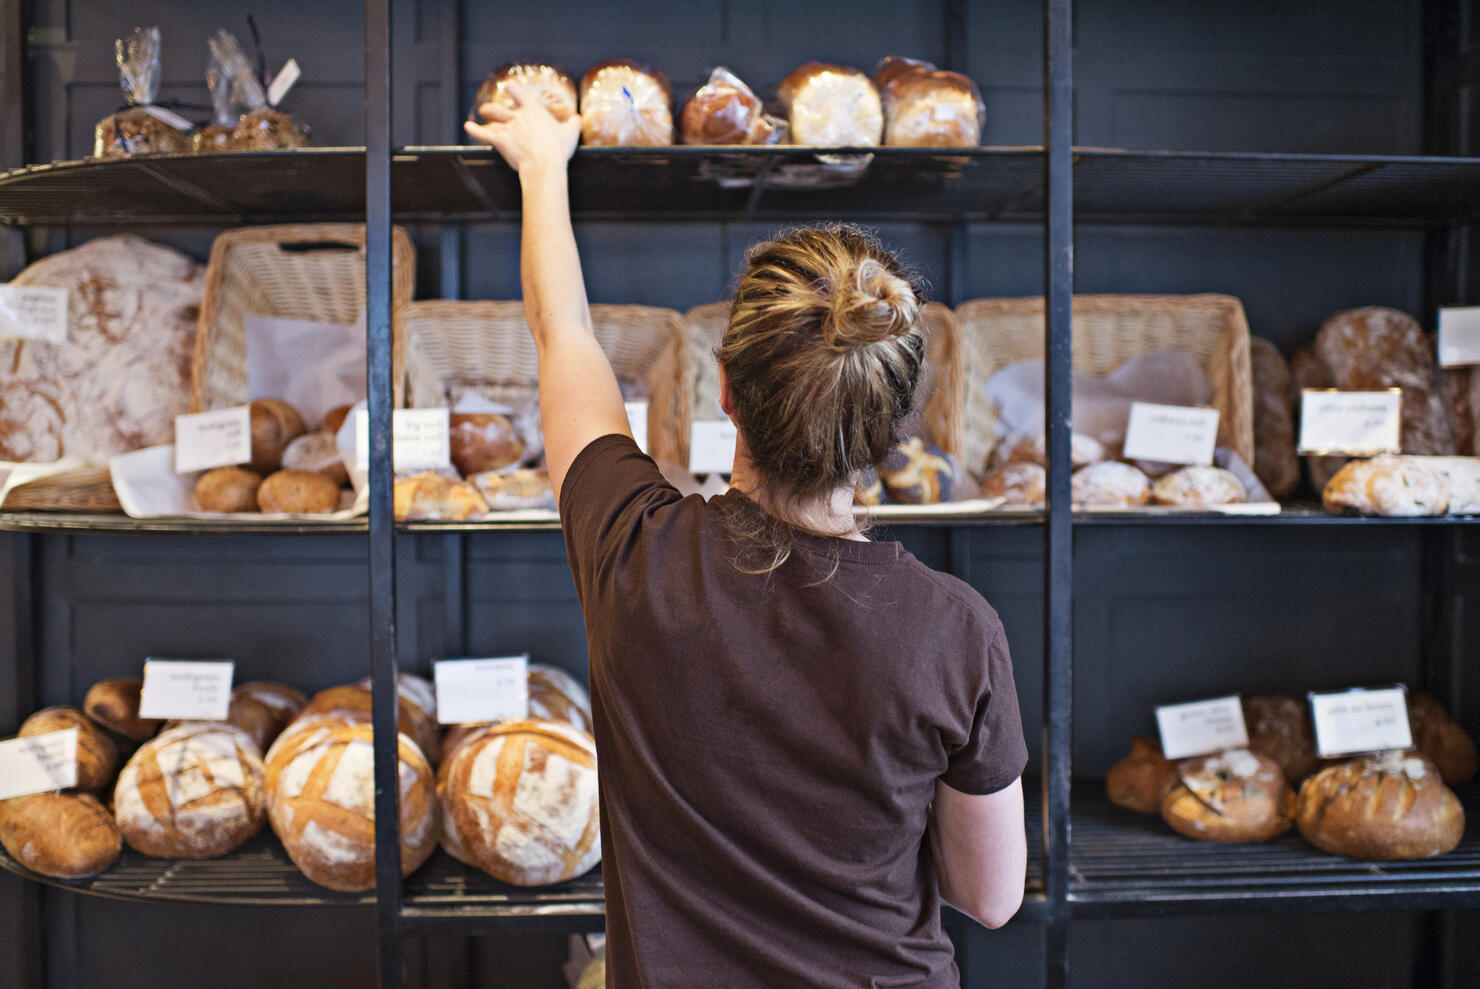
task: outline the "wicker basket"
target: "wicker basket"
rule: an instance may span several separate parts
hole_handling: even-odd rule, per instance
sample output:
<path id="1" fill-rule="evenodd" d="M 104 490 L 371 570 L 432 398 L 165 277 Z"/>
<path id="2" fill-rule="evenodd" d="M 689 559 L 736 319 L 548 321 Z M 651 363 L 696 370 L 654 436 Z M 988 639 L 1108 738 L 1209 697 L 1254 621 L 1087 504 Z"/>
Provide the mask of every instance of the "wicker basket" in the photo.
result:
<path id="1" fill-rule="evenodd" d="M 1156 348 L 1188 351 L 1199 360 L 1212 387 L 1212 404 L 1220 413 L 1219 440 L 1250 464 L 1254 461 L 1249 330 L 1240 301 L 1219 293 L 1181 296 L 1145 295 L 1075 295 L 1073 302 L 1073 367 L 1093 374 L 1108 374 L 1132 358 Z M 962 341 L 966 382 L 963 461 L 978 471 L 990 456 L 995 436 L 995 411 L 988 401 L 984 385 L 995 372 L 1012 363 L 1044 357 L 1044 300 L 1040 297 L 972 300 L 956 308 Z"/>
<path id="2" fill-rule="evenodd" d="M 959 454 L 964 422 L 963 414 L 965 378 L 960 359 L 960 335 L 955 316 L 949 308 L 937 303 L 928 303 L 925 312 L 927 339 L 926 360 L 916 394 L 916 407 L 922 411 L 925 438 L 952 455 Z M 717 302 L 694 307 L 685 315 L 694 418 L 718 416 L 719 379 L 715 357 L 730 315 L 731 302 Z"/>
<path id="3" fill-rule="evenodd" d="M 471 390 L 490 400 L 517 406 L 537 394 L 538 364 L 534 343 L 527 326 L 522 302 L 431 301 L 413 302 L 397 310 L 397 336 L 405 342 L 407 404 L 413 407 L 434 407 L 453 404 L 463 394 Z M 655 460 L 686 464 L 691 403 L 681 315 L 674 311 L 645 305 L 591 305 L 592 327 L 618 378 L 646 384 L 648 392 L 648 451 Z"/>
<path id="4" fill-rule="evenodd" d="M 365 308 L 365 227 L 360 224 L 315 224 L 247 227 L 222 233 L 214 241 L 208 264 L 193 365 L 190 412 L 241 405 L 248 400 L 244 316 L 248 314 L 340 324 L 355 323 Z M 406 232 L 399 227 L 393 228 L 393 312 L 409 301 L 414 286 L 415 254 Z M 396 401 L 400 405 L 404 362 L 399 341 L 393 337 L 393 381 L 397 382 Z"/>
<path id="5" fill-rule="evenodd" d="M 14 486 L 4 497 L 4 509 L 13 511 L 44 510 L 98 512 L 122 512 L 122 507 L 113 488 L 109 467 L 85 467 L 54 474 Z"/>

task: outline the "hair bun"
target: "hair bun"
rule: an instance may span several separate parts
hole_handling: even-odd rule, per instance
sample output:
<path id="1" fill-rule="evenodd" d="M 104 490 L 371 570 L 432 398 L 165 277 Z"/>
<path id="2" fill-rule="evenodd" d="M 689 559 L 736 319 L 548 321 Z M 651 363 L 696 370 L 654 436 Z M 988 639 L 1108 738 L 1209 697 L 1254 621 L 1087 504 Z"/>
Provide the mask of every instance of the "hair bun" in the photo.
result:
<path id="1" fill-rule="evenodd" d="M 908 281 L 890 271 L 878 260 L 867 258 L 858 263 L 849 275 L 834 286 L 823 328 L 824 340 L 828 346 L 837 349 L 848 349 L 869 345 L 905 335 L 916 326 L 922 305 Z"/>

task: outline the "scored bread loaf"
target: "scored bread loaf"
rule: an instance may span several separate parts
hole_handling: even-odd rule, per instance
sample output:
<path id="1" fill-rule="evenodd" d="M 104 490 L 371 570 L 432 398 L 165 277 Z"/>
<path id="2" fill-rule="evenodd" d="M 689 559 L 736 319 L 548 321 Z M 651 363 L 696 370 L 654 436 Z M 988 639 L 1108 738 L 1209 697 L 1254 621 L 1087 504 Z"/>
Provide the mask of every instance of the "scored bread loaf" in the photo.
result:
<path id="1" fill-rule="evenodd" d="M 586 872 L 600 860 L 596 749 L 589 736 L 567 725 L 554 722 L 521 721 L 492 725 L 463 744 L 449 764 L 444 792 L 446 827 L 456 829 L 455 843 L 470 863 L 500 880 L 524 886 L 561 882 Z"/>
<path id="2" fill-rule="evenodd" d="M 139 711 L 143 682 L 140 678 L 125 677 L 102 680 L 93 685 L 84 698 L 83 711 L 96 723 L 133 741 L 143 741 L 153 736 L 163 724 L 161 720 L 139 718 Z"/>
<path id="3" fill-rule="evenodd" d="M 116 744 L 78 708 L 57 706 L 43 709 L 32 714 L 20 726 L 16 737 L 26 737 L 75 728 L 78 732 L 76 751 L 77 771 L 76 789 L 86 791 L 101 790 L 111 785 L 117 772 L 119 755 Z"/>
<path id="4" fill-rule="evenodd" d="M 1175 777 L 1162 796 L 1161 810 L 1164 820 L 1180 834 L 1193 839 L 1222 842 L 1264 841 L 1280 835 L 1291 827 L 1295 798 L 1276 761 L 1243 748 L 1178 762 Z"/>
<path id="5" fill-rule="evenodd" d="M 1071 500 L 1073 504 L 1098 507 L 1121 507 L 1146 504 L 1151 498 L 1150 480 L 1143 471 L 1129 464 L 1108 460 L 1089 465 L 1076 471 L 1071 478 Z"/>
<path id="6" fill-rule="evenodd" d="M 1332 766 L 1307 779 L 1300 791 L 1295 821 L 1302 835 L 1320 850 L 1357 859 L 1379 861 L 1426 858 L 1453 850 L 1464 833 L 1465 819 L 1463 808 L 1453 792 L 1443 783 L 1435 766 L 1422 757 L 1396 753 L 1388 753 Z"/>
<path id="7" fill-rule="evenodd" d="M 375 886 L 373 731 L 369 724 L 336 724 L 331 721 L 281 737 L 269 758 L 265 776 L 269 819 L 291 860 L 313 882 L 338 891 L 359 892 Z M 402 876 L 409 875 L 425 862 L 437 844 L 439 830 L 433 771 L 414 741 L 403 733 L 398 736 L 399 804 Z"/>
<path id="8" fill-rule="evenodd" d="M 575 678 L 560 668 L 544 664 L 531 663 L 528 668 L 529 715 L 531 719 L 563 722 L 589 734 L 593 731 L 591 703 L 587 692 Z"/>
<path id="9" fill-rule="evenodd" d="M 229 852 L 257 833 L 264 821 L 263 764 L 258 746 L 242 731 L 222 722 L 189 723 L 167 730 L 142 745 L 121 771 L 114 793 L 115 814 L 124 840 L 135 850 L 154 857 L 196 859 L 216 857 Z"/>
<path id="10" fill-rule="evenodd" d="M 62 793 L 41 793 L 0 801 L 0 843 L 13 859 L 31 871 L 52 877 L 74 879 L 96 875 L 111 866 L 121 852 L 121 836 L 113 816 L 96 797 L 90 794 Z"/>
<path id="11" fill-rule="evenodd" d="M 1443 515 L 1448 510 L 1452 490 L 1448 475 L 1427 461 L 1441 458 L 1423 458 L 1384 454 L 1370 459 L 1349 461 L 1333 476 L 1322 493 L 1323 506 L 1330 511 L 1351 510 L 1359 513 L 1392 517 L 1414 517 Z"/>
<path id="12" fill-rule="evenodd" d="M 228 712 L 225 723 L 237 728 L 251 739 L 259 755 L 265 753 L 281 729 L 282 725 L 276 712 L 264 702 L 252 696 L 234 690 L 229 700 Z M 218 724 L 223 723 L 201 720 L 171 720 L 164 725 L 162 732 L 185 725 Z"/>
<path id="13" fill-rule="evenodd" d="M 1163 791 L 1176 779 L 1176 765 L 1164 757 L 1160 745 L 1153 739 L 1142 736 L 1132 737 L 1130 753 L 1111 767 L 1106 776 L 1106 789 L 1109 799 L 1115 804 L 1143 814 L 1157 814 L 1160 810 Z"/>
<path id="14" fill-rule="evenodd" d="M 1436 698 L 1420 692 L 1410 692 L 1407 696 L 1407 707 L 1413 743 L 1419 754 L 1435 764 L 1445 784 L 1452 786 L 1472 781 L 1480 771 L 1480 758 L 1474 740 L 1465 729 L 1451 718 Z"/>
<path id="15" fill-rule="evenodd" d="M 294 731 L 302 721 L 323 716 L 332 717 L 346 724 L 370 724 L 372 720 L 373 701 L 370 687 L 363 683 L 330 687 L 316 694 L 302 710 L 294 722 L 284 729 L 284 734 Z M 437 726 L 434 713 L 429 720 L 425 710 L 415 703 L 407 703 L 405 693 L 398 690 L 398 730 L 412 738 L 420 748 L 425 744 L 436 745 Z M 429 750 L 422 748 L 423 753 Z"/>
<path id="16" fill-rule="evenodd" d="M 440 749 L 441 728 L 437 719 L 437 706 L 435 688 L 431 681 L 411 673 L 399 672 L 397 681 L 398 708 L 407 713 L 413 727 L 411 735 L 428 759 L 435 758 Z M 355 685 L 369 692 L 372 686 L 372 680 L 366 676 Z"/>

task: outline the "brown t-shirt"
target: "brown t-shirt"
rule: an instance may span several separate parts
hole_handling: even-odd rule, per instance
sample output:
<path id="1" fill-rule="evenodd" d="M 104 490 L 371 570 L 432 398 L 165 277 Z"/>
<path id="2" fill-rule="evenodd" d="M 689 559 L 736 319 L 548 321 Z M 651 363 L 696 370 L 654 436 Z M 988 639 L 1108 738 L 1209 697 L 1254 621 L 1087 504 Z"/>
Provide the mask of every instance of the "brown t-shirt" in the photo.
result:
<path id="1" fill-rule="evenodd" d="M 790 560 L 769 575 L 745 573 L 734 564 L 750 555 L 734 533 L 763 518 L 757 506 L 735 491 L 711 500 L 680 496 L 628 437 L 608 434 L 580 452 L 562 485 L 560 512 L 587 629 L 599 767 L 610 986 L 944 986 L 958 983 L 951 945 L 942 930 L 925 819 L 937 779 L 969 795 L 995 792 L 1018 778 L 1027 760 L 1007 645 L 994 609 L 966 583 L 930 570 L 897 544 L 798 535 Z"/>

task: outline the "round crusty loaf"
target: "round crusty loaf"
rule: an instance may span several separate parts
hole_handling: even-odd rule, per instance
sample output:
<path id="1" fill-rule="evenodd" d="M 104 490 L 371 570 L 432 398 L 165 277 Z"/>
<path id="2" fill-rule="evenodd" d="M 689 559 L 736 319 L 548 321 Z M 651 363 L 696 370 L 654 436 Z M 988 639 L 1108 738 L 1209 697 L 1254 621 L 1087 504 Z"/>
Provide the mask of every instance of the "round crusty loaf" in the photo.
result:
<path id="1" fill-rule="evenodd" d="M 1177 764 L 1177 776 L 1162 796 L 1161 809 L 1164 820 L 1178 833 L 1193 839 L 1226 842 L 1266 841 L 1290 829 L 1295 798 L 1276 762 L 1268 757 L 1239 748 L 1214 755 L 1185 760 Z"/>
<path id="2" fill-rule="evenodd" d="M 1131 752 L 1111 767 L 1106 776 L 1106 790 L 1110 800 L 1118 805 L 1143 814 L 1155 814 L 1160 811 L 1163 792 L 1176 777 L 1176 765 L 1164 757 L 1159 744 L 1154 739 L 1138 736 L 1131 739 Z"/>
<path id="3" fill-rule="evenodd" d="M 1445 786 L 1433 764 L 1419 756 L 1389 753 L 1332 766 L 1309 778 L 1301 788 L 1295 819 L 1301 834 L 1320 850 L 1359 859 L 1381 861 L 1424 858 L 1448 852 L 1458 844 L 1465 827 L 1464 811 L 1454 793 Z"/>
<path id="4" fill-rule="evenodd" d="M 368 890 L 375 886 L 373 734 L 370 724 L 325 724 L 294 734 L 288 743 L 275 746 L 266 773 L 269 819 L 290 858 L 310 880 L 331 889 L 348 892 Z M 421 866 L 435 848 L 439 831 L 432 770 L 414 741 L 404 735 L 398 735 L 402 875 L 408 875 Z"/>
<path id="5" fill-rule="evenodd" d="M 251 681 L 237 686 L 233 691 L 233 698 L 239 695 L 250 697 L 264 705 L 272 712 L 279 732 L 291 722 L 308 702 L 307 697 L 300 691 L 288 685 L 271 681 Z"/>
<path id="6" fill-rule="evenodd" d="M 277 715 L 271 707 L 256 698 L 234 690 L 229 701 L 228 714 L 224 722 L 241 730 L 253 741 L 259 756 L 266 751 L 281 730 L 281 725 Z M 185 725 L 218 724 L 222 722 L 177 719 L 167 722 L 162 731 Z"/>
<path id="7" fill-rule="evenodd" d="M 1152 488 L 1152 497 L 1155 504 L 1189 508 L 1204 508 L 1233 503 L 1243 503 L 1246 499 L 1246 493 L 1242 484 L 1234 474 L 1221 468 L 1203 465 L 1193 465 L 1176 470 L 1159 479 Z"/>
<path id="8" fill-rule="evenodd" d="M 120 833 L 112 815 L 92 794 L 42 793 L 0 801 L 0 844 L 21 865 L 40 874 L 60 878 L 81 878 L 97 874 L 111 866 L 121 852 Z"/>
<path id="9" fill-rule="evenodd" d="M 306 426 L 299 412 L 287 402 L 271 398 L 261 398 L 250 402 L 251 448 L 250 466 L 261 475 L 267 475 L 281 468 L 284 451 L 292 440 L 306 432 Z"/>
<path id="10" fill-rule="evenodd" d="M 154 857 L 200 859 L 224 855 L 257 833 L 264 821 L 263 765 L 258 747 L 243 731 L 222 722 L 189 723 L 165 731 L 139 748 L 121 772 L 114 793 L 114 810 L 123 839 L 135 850 Z"/>
<path id="11" fill-rule="evenodd" d="M 1442 515 L 1448 510 L 1451 494 L 1451 484 L 1446 474 L 1421 458 L 1385 454 L 1366 460 L 1353 460 L 1342 466 L 1326 485 L 1322 493 L 1323 506 L 1330 511 L 1349 510 L 1364 514 L 1392 517 L 1414 517 Z"/>
<path id="12" fill-rule="evenodd" d="M 1010 462 L 994 470 L 984 478 L 981 487 L 982 496 L 988 498 L 1003 497 L 1008 505 L 1022 505 L 1041 508 L 1046 502 L 1046 489 L 1047 473 L 1044 467 L 1036 463 Z"/>
<path id="13" fill-rule="evenodd" d="M 1321 761 L 1317 754 L 1315 736 L 1307 704 L 1287 695 L 1257 695 L 1243 698 L 1242 705 L 1251 750 L 1275 760 L 1289 784 L 1295 786 L 1320 768 Z"/>
<path id="14" fill-rule="evenodd" d="M 323 716 L 331 717 L 345 724 L 371 724 L 373 705 L 371 690 L 366 684 L 332 686 L 315 695 L 284 731 L 284 735 L 297 731 L 303 722 L 313 719 L 321 722 Z M 420 748 L 424 743 L 435 744 L 436 725 L 433 717 L 429 728 L 424 711 L 412 704 L 405 703 L 404 699 L 398 706 L 398 730 L 414 740 Z"/>
<path id="15" fill-rule="evenodd" d="M 144 741 L 156 734 L 162 724 L 161 720 L 139 718 L 139 711 L 143 682 L 140 678 L 124 677 L 107 679 L 95 683 L 85 696 L 83 710 L 90 719 L 106 728 L 134 741 Z"/>
<path id="16" fill-rule="evenodd" d="M 408 732 L 429 759 L 433 757 L 440 751 L 441 727 L 438 721 L 435 688 L 432 682 L 414 674 L 400 672 L 397 679 L 398 708 L 409 719 L 412 731 Z M 367 692 L 371 690 L 371 679 L 367 676 L 355 684 Z"/>
<path id="17" fill-rule="evenodd" d="M 463 724 L 452 726 L 444 737 L 443 760 L 436 772 L 434 790 L 442 822 L 439 840 L 440 845 L 447 854 L 466 865 L 478 867 L 461 843 L 457 831 L 451 824 L 446 811 L 447 804 L 446 789 L 453 757 L 462 743 L 476 738 L 489 728 L 490 724 Z"/>
<path id="18" fill-rule="evenodd" d="M 282 465 L 285 469 L 307 471 L 322 474 L 338 488 L 349 484 L 348 471 L 339 450 L 334 434 L 322 430 L 304 434 L 294 439 L 283 452 Z"/>
<path id="19" fill-rule="evenodd" d="M 1149 479 L 1143 471 L 1131 465 L 1115 461 L 1101 461 L 1077 470 L 1071 478 L 1071 502 L 1076 505 L 1111 507 L 1122 507 L 1145 504 L 1150 500 L 1151 491 Z"/>
<path id="20" fill-rule="evenodd" d="M 1444 783 L 1451 786 L 1469 782 L 1480 772 L 1480 760 L 1475 741 L 1463 727 L 1449 717 L 1443 706 L 1433 696 L 1413 691 L 1406 698 L 1413 743 L 1419 754 L 1435 764 Z"/>
<path id="21" fill-rule="evenodd" d="M 486 471 L 503 469 L 518 462 L 525 449 L 525 443 L 509 417 L 498 413 L 452 413 L 449 417 L 449 451 L 452 464 L 465 476 Z"/>
<path id="22" fill-rule="evenodd" d="M 257 493 L 262 481 L 262 477 L 250 469 L 235 467 L 223 467 L 205 471 L 197 481 L 194 490 L 196 501 L 202 511 L 238 513 L 258 511 Z"/>
<path id="23" fill-rule="evenodd" d="M 332 512 L 338 508 L 340 497 L 339 486 L 323 474 L 315 471 L 284 469 L 275 472 L 264 479 L 257 493 L 258 506 L 264 513 L 287 513 L 320 514 Z"/>
<path id="24" fill-rule="evenodd" d="M 530 719 L 564 722 L 590 735 L 593 727 L 590 699 L 582 685 L 566 671 L 550 665 L 531 663 L 527 670 L 529 713 Z"/>
<path id="25" fill-rule="evenodd" d="M 79 709 L 68 707 L 49 707 L 36 712 L 22 722 L 16 737 L 26 737 L 74 728 L 78 729 L 77 752 L 77 774 L 76 789 L 87 791 L 100 790 L 110 786 L 118 769 L 118 750 L 113 741 Z"/>
<path id="26" fill-rule="evenodd" d="M 1034 464 L 1046 468 L 1048 456 L 1045 433 L 1038 433 L 1023 438 L 1010 450 L 1002 464 Z M 1071 466 L 1076 469 L 1105 460 L 1108 454 L 1103 444 L 1091 436 L 1071 432 Z"/>
<path id="27" fill-rule="evenodd" d="M 444 793 L 446 826 L 458 831 L 454 840 L 469 862 L 498 879 L 523 886 L 561 882 L 586 872 L 600 860 L 596 749 L 590 738 L 572 727 L 554 722 L 520 721 L 491 726 L 463 745 L 449 765 Z"/>
<path id="28" fill-rule="evenodd" d="M 462 521 L 487 512 L 489 507 L 475 486 L 432 472 L 422 472 L 396 481 L 393 490 L 394 517 L 397 521 L 426 520 Z"/>

